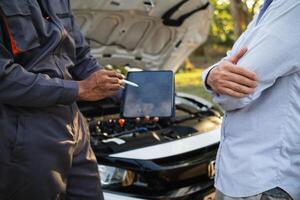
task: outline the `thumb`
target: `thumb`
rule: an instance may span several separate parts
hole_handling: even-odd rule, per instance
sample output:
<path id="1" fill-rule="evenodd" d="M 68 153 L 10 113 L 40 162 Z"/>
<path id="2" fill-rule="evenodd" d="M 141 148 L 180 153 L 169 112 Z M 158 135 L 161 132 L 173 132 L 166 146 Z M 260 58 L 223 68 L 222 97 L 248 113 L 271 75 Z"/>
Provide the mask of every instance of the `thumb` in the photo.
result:
<path id="1" fill-rule="evenodd" d="M 235 64 L 244 56 L 248 49 L 245 47 L 241 48 L 237 53 L 238 54 L 236 54 L 228 59 L 228 60 L 234 64 Z"/>

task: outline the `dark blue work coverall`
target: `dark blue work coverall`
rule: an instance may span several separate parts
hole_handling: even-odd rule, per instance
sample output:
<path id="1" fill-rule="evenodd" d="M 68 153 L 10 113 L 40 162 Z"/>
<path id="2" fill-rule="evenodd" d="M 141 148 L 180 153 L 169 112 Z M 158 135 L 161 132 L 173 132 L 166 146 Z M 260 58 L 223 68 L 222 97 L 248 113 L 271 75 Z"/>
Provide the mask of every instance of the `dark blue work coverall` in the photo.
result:
<path id="1" fill-rule="evenodd" d="M 100 69 L 96 60 L 91 56 L 89 47 L 74 20 L 68 0 L 0 0 L 1 15 L 0 44 L 0 200 L 58 200 L 62 199 L 77 200 L 90 200 L 103 199 L 100 185 L 100 181 L 95 156 L 90 146 L 88 125 L 76 106 L 76 102 L 78 87 L 75 80 L 82 80 L 86 78 L 92 73 Z"/>

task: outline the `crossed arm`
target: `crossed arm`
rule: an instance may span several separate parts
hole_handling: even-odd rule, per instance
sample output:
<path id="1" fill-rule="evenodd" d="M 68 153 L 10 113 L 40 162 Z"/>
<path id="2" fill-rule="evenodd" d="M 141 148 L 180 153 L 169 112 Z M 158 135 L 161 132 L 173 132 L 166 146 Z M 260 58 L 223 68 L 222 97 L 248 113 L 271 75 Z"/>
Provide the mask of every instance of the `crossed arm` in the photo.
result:
<path id="1" fill-rule="evenodd" d="M 203 78 L 212 92 L 214 101 L 220 105 L 225 111 L 231 111 L 244 108 L 255 100 L 260 97 L 263 91 L 273 86 L 278 78 L 284 77 L 299 71 L 300 67 L 300 60 L 297 55 L 300 50 L 298 40 L 294 40 L 289 37 L 297 36 L 291 34 L 287 37 L 280 37 L 275 33 L 268 33 L 258 42 L 254 44 L 247 50 L 243 48 L 235 55 L 227 57 L 216 65 L 210 68 L 203 73 Z M 275 44 L 277 48 L 273 48 Z"/>

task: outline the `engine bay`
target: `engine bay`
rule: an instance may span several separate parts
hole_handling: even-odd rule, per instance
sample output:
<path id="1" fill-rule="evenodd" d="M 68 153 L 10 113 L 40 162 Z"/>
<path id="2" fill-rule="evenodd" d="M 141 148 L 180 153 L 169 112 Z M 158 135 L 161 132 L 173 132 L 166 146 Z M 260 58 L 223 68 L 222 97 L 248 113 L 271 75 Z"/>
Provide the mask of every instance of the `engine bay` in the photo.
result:
<path id="1" fill-rule="evenodd" d="M 106 99 L 102 101 L 93 103 L 83 102 L 79 103 L 80 108 L 84 115 L 87 117 L 91 135 L 91 141 L 94 151 L 99 152 L 102 154 L 112 154 L 164 143 L 177 140 L 199 134 L 205 133 L 219 127 L 221 122 L 221 116 L 219 112 L 213 108 L 210 108 L 206 105 L 200 102 L 187 98 L 176 96 L 176 116 L 173 118 L 156 121 L 140 119 L 123 119 L 119 117 L 120 105 L 114 99 Z"/>

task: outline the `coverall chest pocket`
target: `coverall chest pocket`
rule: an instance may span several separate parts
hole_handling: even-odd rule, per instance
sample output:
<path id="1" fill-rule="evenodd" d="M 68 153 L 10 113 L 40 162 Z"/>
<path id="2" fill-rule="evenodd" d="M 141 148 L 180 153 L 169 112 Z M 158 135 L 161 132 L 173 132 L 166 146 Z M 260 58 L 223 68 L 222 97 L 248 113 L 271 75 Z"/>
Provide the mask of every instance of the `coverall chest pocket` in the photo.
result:
<path id="1" fill-rule="evenodd" d="M 29 5 L 27 1 L 21 0 L 1 0 L 0 5 L 2 9 L 6 19 L 9 31 L 14 41 L 18 51 L 21 52 L 25 52 L 32 49 L 37 47 L 40 45 L 39 42 L 38 35 L 34 26 Z"/>

